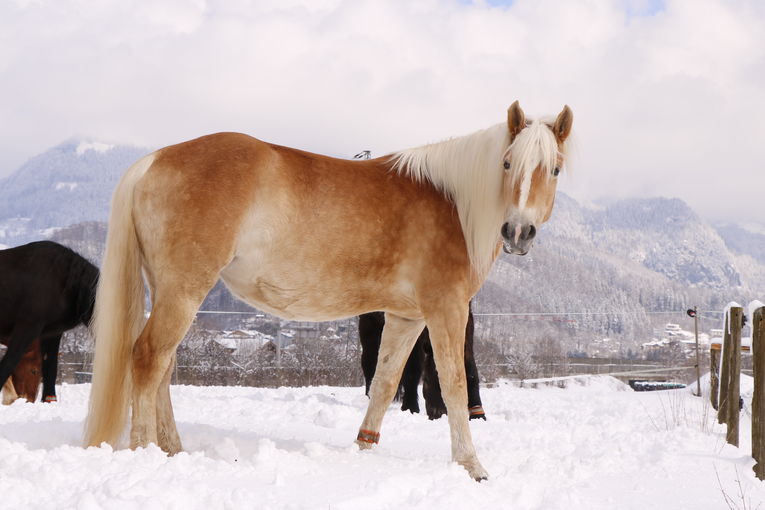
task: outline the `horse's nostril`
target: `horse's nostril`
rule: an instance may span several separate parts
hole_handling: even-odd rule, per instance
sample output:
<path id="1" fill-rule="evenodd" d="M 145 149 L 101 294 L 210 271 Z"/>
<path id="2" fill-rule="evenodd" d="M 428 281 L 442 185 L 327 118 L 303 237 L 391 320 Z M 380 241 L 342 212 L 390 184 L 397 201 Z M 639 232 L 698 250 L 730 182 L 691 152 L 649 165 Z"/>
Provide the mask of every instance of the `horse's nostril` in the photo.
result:
<path id="1" fill-rule="evenodd" d="M 526 237 L 527 240 L 530 240 L 534 238 L 536 234 L 536 230 L 534 225 L 529 225 L 528 230 Z"/>
<path id="2" fill-rule="evenodd" d="M 506 239 L 510 239 L 509 223 L 504 223 L 501 229 L 501 233 L 504 238 Z"/>

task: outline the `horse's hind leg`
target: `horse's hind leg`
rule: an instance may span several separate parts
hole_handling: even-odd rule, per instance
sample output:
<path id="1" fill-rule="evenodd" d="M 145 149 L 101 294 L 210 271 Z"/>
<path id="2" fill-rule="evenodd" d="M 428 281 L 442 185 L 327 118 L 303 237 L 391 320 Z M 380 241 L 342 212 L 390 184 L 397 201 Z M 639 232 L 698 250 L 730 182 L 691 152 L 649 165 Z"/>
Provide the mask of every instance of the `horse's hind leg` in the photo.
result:
<path id="1" fill-rule="evenodd" d="M 169 386 L 172 375 L 176 362 L 176 356 L 174 353 L 170 364 L 166 371 L 158 389 L 157 402 L 157 425 L 158 445 L 163 450 L 170 453 L 176 453 L 182 451 L 181 441 L 176 426 L 170 397 Z"/>
<path id="2" fill-rule="evenodd" d="M 361 359 L 362 369 L 365 381 L 365 394 L 369 395 L 371 385 L 375 372 L 384 324 L 384 315 L 380 312 L 371 312 L 359 316 L 359 322 L 358 326 L 360 343 L 362 348 Z"/>
<path id="3" fill-rule="evenodd" d="M 423 320 L 410 320 L 386 313 L 382 339 L 375 374 L 370 391 L 370 402 L 356 441 L 361 448 L 368 448 L 379 440 L 379 432 L 384 414 L 388 406 L 391 402 L 398 387 L 405 362 L 409 355 L 416 340 L 425 325 Z"/>
<path id="4" fill-rule="evenodd" d="M 175 350 L 190 326 L 197 310 L 211 285 L 200 285 L 194 292 L 180 285 L 176 288 L 168 287 L 166 292 L 161 286 L 157 288 L 156 299 L 149 320 L 135 343 L 132 356 L 132 424 L 130 436 L 130 448 L 144 447 L 153 442 L 161 447 L 169 448 L 168 453 L 177 453 L 176 448 L 180 448 L 180 441 L 173 441 L 172 437 L 178 437 L 173 418 L 165 412 L 158 414 L 158 404 L 162 405 L 163 410 L 171 405 L 167 386 L 169 382 L 169 375 Z M 163 444 L 159 442 L 158 429 L 158 420 L 164 425 Z"/>
<path id="5" fill-rule="evenodd" d="M 426 408 L 426 413 L 429 420 L 435 420 L 447 413 L 446 405 L 443 400 L 437 372 L 434 359 L 432 347 L 429 336 L 424 346 L 423 391 L 423 396 L 425 400 Z"/>
<path id="6" fill-rule="evenodd" d="M 482 406 L 480 395 L 480 381 L 477 366 L 475 361 L 473 343 L 474 345 L 474 323 L 472 309 L 469 312 L 465 340 L 465 369 L 467 380 L 469 419 L 481 419 L 486 420 L 486 416 Z"/>
<path id="7" fill-rule="evenodd" d="M 468 423 L 467 392 L 464 359 L 464 336 L 468 315 L 467 306 L 444 308 L 426 316 L 443 398 L 446 404 L 451 435 L 452 459 L 467 469 L 470 475 L 477 480 L 485 479 L 489 476 L 477 458 Z"/>

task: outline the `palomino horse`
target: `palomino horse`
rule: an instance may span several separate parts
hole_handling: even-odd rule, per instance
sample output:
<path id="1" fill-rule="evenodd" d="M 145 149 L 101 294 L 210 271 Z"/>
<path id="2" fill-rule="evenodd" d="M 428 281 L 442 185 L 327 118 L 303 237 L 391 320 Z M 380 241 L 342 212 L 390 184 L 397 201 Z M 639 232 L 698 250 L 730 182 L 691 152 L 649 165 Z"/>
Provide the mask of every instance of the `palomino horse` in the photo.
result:
<path id="1" fill-rule="evenodd" d="M 12 401 L 16 397 L 11 390 L 30 401 L 35 401 L 42 371 L 43 390 L 42 399 L 46 402 L 56 401 L 55 385 L 58 366 L 58 354 L 61 337 L 64 332 L 79 325 L 89 325 L 93 312 L 96 289 L 99 273 L 98 268 L 69 248 L 50 241 L 40 241 L 0 251 L 0 343 L 6 344 L 8 348 L 0 363 L 0 385 L 4 385 L 4 402 Z M 5 384 L 13 375 L 13 384 Z"/>
<path id="2" fill-rule="evenodd" d="M 357 438 L 359 447 L 368 448 L 378 441 L 383 416 L 396 390 L 406 359 L 425 324 L 429 329 L 451 433 L 452 457 L 477 480 L 488 477 L 476 455 L 469 428 L 463 348 L 469 301 L 479 289 L 502 245 L 508 253 L 526 253 L 540 224 L 549 218 L 573 116 L 568 106 L 552 121 L 527 120 L 517 102 L 508 109 L 508 121 L 473 134 L 364 161 L 341 160 L 271 144 L 237 133 L 215 134 L 161 149 L 137 162 L 124 175 L 114 193 L 94 322 L 96 345 L 93 380 L 86 430 L 86 444 L 119 443 L 131 408 L 130 447 L 135 448 L 155 443 L 170 454 L 182 450 L 170 402 L 169 384 L 175 352 L 204 297 L 220 276 L 234 294 L 253 306 L 286 319 L 324 321 L 382 309 L 387 317 L 369 404 Z M 144 326 L 144 273 L 154 306 Z"/>
<path id="3" fill-rule="evenodd" d="M 419 414 L 418 386 L 422 379 L 424 395 L 427 417 L 432 420 L 439 418 L 447 412 L 442 396 L 433 357 L 433 353 L 427 326 L 419 336 L 406 362 L 395 399 L 402 401 L 401 410 Z M 362 347 L 361 363 L 365 381 L 366 393 L 368 395 L 375 372 L 385 319 L 383 312 L 372 312 L 360 315 L 358 325 L 360 342 Z M 473 352 L 474 334 L 474 324 L 472 310 L 469 310 L 465 334 L 464 351 L 464 363 L 467 385 L 469 419 L 487 419 L 480 398 L 479 376 Z"/>

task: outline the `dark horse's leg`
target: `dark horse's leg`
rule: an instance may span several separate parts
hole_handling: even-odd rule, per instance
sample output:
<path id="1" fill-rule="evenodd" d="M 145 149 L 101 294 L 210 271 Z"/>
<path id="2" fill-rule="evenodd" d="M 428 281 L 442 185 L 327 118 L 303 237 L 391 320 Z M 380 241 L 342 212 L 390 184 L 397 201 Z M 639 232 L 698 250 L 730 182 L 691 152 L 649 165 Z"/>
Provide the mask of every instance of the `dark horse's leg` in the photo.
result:
<path id="1" fill-rule="evenodd" d="M 402 403 L 401 410 L 404 411 L 408 410 L 412 413 L 420 413 L 418 397 L 418 388 L 421 377 L 422 377 L 424 353 L 423 349 L 424 337 L 426 334 L 425 329 L 415 344 L 405 366 L 401 381 L 401 387 L 403 387 Z"/>
<path id="2" fill-rule="evenodd" d="M 435 365 L 432 348 L 429 336 L 426 336 L 423 346 L 424 356 L 423 385 L 423 396 L 425 400 L 426 412 L 430 420 L 438 419 L 443 415 L 447 413 L 446 406 L 442 397 L 437 371 Z"/>
<path id="3" fill-rule="evenodd" d="M 41 379 L 41 360 L 40 343 L 39 339 L 35 339 L 28 350 L 24 353 L 12 374 L 11 378 L 18 398 L 23 398 L 31 403 L 36 401 Z"/>
<path id="4" fill-rule="evenodd" d="M 479 387 L 480 380 L 475 360 L 473 347 L 474 341 L 474 323 L 472 309 L 472 303 L 471 301 L 469 311 L 468 320 L 466 328 L 465 357 L 465 366 L 467 382 L 469 416 L 469 420 L 480 419 L 486 420 L 486 416 L 482 406 Z"/>
<path id="5" fill-rule="evenodd" d="M 467 381 L 468 403 L 470 414 L 470 419 L 487 419 L 483 410 L 479 390 L 479 378 L 473 351 L 474 326 L 472 310 L 470 308 L 466 327 L 464 361 Z M 424 345 L 424 354 L 423 395 L 426 402 L 426 411 L 430 420 L 437 419 L 446 413 L 446 407 L 441 395 L 441 391 L 430 342 L 428 337 Z"/>
<path id="6" fill-rule="evenodd" d="M 0 386 L 4 385 L 6 381 L 14 371 L 22 357 L 29 349 L 34 339 L 38 338 L 43 328 L 41 324 L 17 323 L 8 339 L 7 350 L 2 360 L 0 360 Z"/>
<path id="7" fill-rule="evenodd" d="M 368 396 L 371 384 L 375 371 L 384 323 L 384 312 L 373 312 L 360 315 L 358 325 L 360 341 L 362 349 L 361 358 L 362 369 L 365 381 L 365 392 Z"/>
<path id="8" fill-rule="evenodd" d="M 385 320 L 383 312 L 373 312 L 359 315 L 359 335 L 362 348 L 361 360 L 365 383 L 367 396 L 375 373 Z M 394 400 L 402 400 L 402 410 L 409 410 L 413 412 L 419 412 L 418 393 L 417 387 L 421 376 L 422 366 L 422 351 L 416 345 L 406 364 L 401 381 L 398 387 Z"/>
<path id="9" fill-rule="evenodd" d="M 58 357 L 61 338 L 61 333 L 54 336 L 45 338 L 40 343 L 42 358 L 42 377 L 43 385 L 42 402 L 53 402 L 57 401 L 56 392 L 56 382 L 58 367 Z"/>

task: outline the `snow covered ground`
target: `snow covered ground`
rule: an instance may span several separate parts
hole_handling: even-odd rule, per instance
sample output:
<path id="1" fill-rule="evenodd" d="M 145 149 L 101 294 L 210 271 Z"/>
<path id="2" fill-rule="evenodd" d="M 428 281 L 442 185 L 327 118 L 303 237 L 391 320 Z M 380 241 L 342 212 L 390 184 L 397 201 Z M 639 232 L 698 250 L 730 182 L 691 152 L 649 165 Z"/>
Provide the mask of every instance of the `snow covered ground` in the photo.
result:
<path id="1" fill-rule="evenodd" d="M 475 483 L 462 468 L 449 462 L 448 426 L 444 419 L 435 422 L 390 408 L 383 425 L 381 444 L 374 450 L 361 452 L 352 444 L 367 404 L 362 388 L 321 387 L 266 389 L 235 387 L 172 387 L 176 416 L 186 452 L 169 458 L 155 447 L 137 451 L 79 447 L 89 385 L 65 385 L 60 388 L 60 403 L 47 405 L 21 402 L 0 409 L 0 508 L 105 509 L 390 509 L 693 509 L 755 508 L 765 501 L 765 482 L 756 481 L 751 470 L 749 417 L 743 414 L 740 450 L 725 444 L 723 428 L 718 425 L 706 399 L 693 398 L 688 389 L 637 394 L 612 378 L 604 377 L 566 388 L 522 389 L 506 384 L 482 392 L 489 421 L 470 422 L 479 456 L 492 477 L 486 483 Z M 751 381 L 742 381 L 743 392 L 751 394 Z"/>

